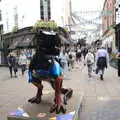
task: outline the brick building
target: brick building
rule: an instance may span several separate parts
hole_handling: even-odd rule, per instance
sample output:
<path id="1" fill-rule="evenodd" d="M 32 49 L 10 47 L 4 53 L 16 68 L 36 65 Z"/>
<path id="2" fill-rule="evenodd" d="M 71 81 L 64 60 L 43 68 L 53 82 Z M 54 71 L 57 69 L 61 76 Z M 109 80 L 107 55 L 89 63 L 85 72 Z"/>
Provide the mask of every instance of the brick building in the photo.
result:
<path id="1" fill-rule="evenodd" d="M 105 47 L 112 47 L 110 48 L 115 49 L 115 32 L 114 28 L 115 24 L 115 6 L 116 0 L 105 0 L 103 7 L 102 16 L 102 22 L 103 36 L 103 44 L 107 46 Z"/>

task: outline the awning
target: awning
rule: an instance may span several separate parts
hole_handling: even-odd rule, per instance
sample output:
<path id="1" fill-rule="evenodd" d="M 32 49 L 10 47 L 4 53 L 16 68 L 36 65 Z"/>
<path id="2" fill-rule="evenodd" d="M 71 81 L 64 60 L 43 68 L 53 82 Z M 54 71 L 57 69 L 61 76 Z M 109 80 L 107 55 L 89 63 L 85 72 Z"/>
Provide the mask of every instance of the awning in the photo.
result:
<path id="1" fill-rule="evenodd" d="M 20 44 L 17 45 L 17 49 L 18 48 L 30 47 L 34 45 L 33 41 L 35 36 L 36 35 L 28 35 L 24 36 L 24 39 L 18 43 Z"/>
<path id="2" fill-rule="evenodd" d="M 70 41 L 69 43 L 68 38 L 67 40 L 64 36 L 60 35 L 59 36 L 61 40 L 61 43 L 66 44 L 70 44 Z"/>
<path id="3" fill-rule="evenodd" d="M 32 34 L 32 35 L 19 36 L 14 38 L 13 43 L 14 44 L 10 45 L 9 49 L 13 49 L 20 48 L 29 47 L 33 46 L 33 40 L 35 36 L 35 35 Z"/>
<path id="4" fill-rule="evenodd" d="M 17 46 L 21 41 L 22 43 L 22 41 L 24 38 L 24 36 L 20 36 L 13 38 L 13 43 L 9 46 L 8 50 L 9 49 L 13 50 L 17 48 Z"/>

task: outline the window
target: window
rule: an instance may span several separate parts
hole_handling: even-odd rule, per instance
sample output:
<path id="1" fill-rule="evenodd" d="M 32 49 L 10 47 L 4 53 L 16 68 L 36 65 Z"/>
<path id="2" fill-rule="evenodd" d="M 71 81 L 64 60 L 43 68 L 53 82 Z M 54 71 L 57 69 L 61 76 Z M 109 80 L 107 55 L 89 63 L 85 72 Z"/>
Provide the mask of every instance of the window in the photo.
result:
<path id="1" fill-rule="evenodd" d="M 3 33 L 3 25 L 1 23 L 0 28 L 0 34 Z"/>
<path id="2" fill-rule="evenodd" d="M 44 9 L 43 0 L 40 0 L 40 16 L 41 20 L 44 20 Z"/>
<path id="3" fill-rule="evenodd" d="M 50 21 L 51 17 L 51 13 L 52 12 L 48 11 L 48 18 Z"/>
<path id="4" fill-rule="evenodd" d="M 42 4 L 40 7 L 42 11 L 44 7 L 43 6 Z"/>
<path id="5" fill-rule="evenodd" d="M 2 11 L 0 9 L 0 22 L 2 19 Z"/>
<path id="6" fill-rule="evenodd" d="M 51 17 L 51 9 L 50 4 L 50 0 L 48 0 L 48 7 L 47 5 L 48 13 L 48 18 L 50 21 Z"/>
<path id="7" fill-rule="evenodd" d="M 50 4 L 50 0 L 48 0 L 48 4 Z"/>
<path id="8" fill-rule="evenodd" d="M 44 20 L 44 11 L 41 10 L 41 19 Z"/>

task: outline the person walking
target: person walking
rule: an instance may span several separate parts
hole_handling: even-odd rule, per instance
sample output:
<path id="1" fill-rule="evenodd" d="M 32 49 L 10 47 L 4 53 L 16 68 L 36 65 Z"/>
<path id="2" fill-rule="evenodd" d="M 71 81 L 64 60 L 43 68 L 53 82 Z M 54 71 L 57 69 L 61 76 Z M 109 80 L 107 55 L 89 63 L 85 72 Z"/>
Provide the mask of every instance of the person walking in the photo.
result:
<path id="1" fill-rule="evenodd" d="M 78 47 L 76 53 L 76 62 L 79 62 L 77 63 L 81 62 L 81 51 L 80 47 Z"/>
<path id="2" fill-rule="evenodd" d="M 120 51 L 118 51 L 118 54 L 117 52 L 116 56 L 118 67 L 118 77 L 120 77 Z"/>
<path id="3" fill-rule="evenodd" d="M 68 58 L 69 66 L 69 71 L 71 71 L 74 67 L 76 55 L 74 51 L 75 50 L 70 50 L 68 54 Z"/>
<path id="4" fill-rule="evenodd" d="M 65 73 L 68 72 L 68 58 L 67 51 L 66 53 L 64 49 L 63 52 L 61 52 L 59 57 L 61 65 L 63 69 L 64 74 Z"/>
<path id="5" fill-rule="evenodd" d="M 88 53 L 86 54 L 85 61 L 85 65 L 87 65 L 88 71 L 88 76 L 91 77 L 92 76 L 93 66 L 95 60 L 94 57 L 93 52 L 92 54 L 91 50 L 88 50 Z"/>
<path id="6" fill-rule="evenodd" d="M 96 74 L 98 74 L 99 72 L 100 76 L 100 79 L 103 80 L 103 77 L 105 68 L 109 67 L 108 66 L 109 59 L 109 55 L 107 51 L 103 45 L 100 49 L 99 48 L 96 54 L 96 59 L 95 57 L 96 61 L 96 66 L 97 66 L 96 70 Z"/>
<path id="7" fill-rule="evenodd" d="M 17 77 L 16 73 L 17 74 L 18 63 L 17 56 L 16 58 L 15 53 L 11 52 L 11 54 L 10 52 L 7 58 L 9 68 L 11 79 L 13 76 L 13 72 L 11 71 L 15 71 L 14 72 L 15 77 Z"/>
<path id="8" fill-rule="evenodd" d="M 26 70 L 27 60 L 27 59 L 24 53 L 21 53 L 19 57 L 19 62 L 18 62 L 21 68 L 21 72 L 23 76 L 25 71 Z"/>
<path id="9" fill-rule="evenodd" d="M 85 61 L 86 54 L 88 53 L 88 51 L 87 46 L 86 48 L 85 46 L 82 50 L 82 54 Z"/>

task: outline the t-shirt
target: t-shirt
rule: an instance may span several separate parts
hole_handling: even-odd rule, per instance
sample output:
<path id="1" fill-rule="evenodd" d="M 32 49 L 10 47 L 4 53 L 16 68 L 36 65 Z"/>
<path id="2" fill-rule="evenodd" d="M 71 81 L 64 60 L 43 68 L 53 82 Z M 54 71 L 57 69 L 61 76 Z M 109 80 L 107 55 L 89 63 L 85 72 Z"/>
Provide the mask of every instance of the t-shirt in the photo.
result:
<path id="1" fill-rule="evenodd" d="M 94 55 L 91 53 L 89 51 L 85 58 L 86 64 L 89 64 L 87 65 L 92 64 L 94 63 Z"/>

